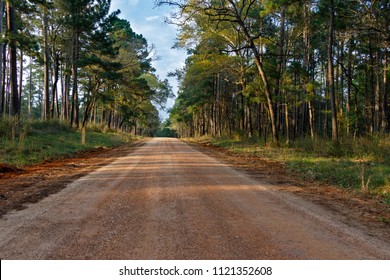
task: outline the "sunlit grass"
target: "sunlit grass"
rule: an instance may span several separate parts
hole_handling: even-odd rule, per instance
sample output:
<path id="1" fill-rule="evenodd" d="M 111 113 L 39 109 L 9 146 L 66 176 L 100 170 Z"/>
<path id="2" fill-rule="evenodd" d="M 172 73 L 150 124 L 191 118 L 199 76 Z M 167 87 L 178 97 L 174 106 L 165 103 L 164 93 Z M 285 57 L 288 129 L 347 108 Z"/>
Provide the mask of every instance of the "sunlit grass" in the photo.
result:
<path id="1" fill-rule="evenodd" d="M 108 147 L 117 146 L 122 144 L 129 140 L 127 135 L 111 132 L 104 133 L 100 132 L 95 129 L 88 129 L 86 136 L 86 144 L 82 146 L 81 139 L 81 132 L 75 129 L 71 129 L 68 125 L 57 121 L 41 122 L 29 122 L 18 126 L 16 130 L 15 137 L 10 137 L 10 134 L 4 129 L 0 141 L 0 164 L 4 164 L 18 166 L 28 165 L 41 162 L 52 159 L 64 157 L 82 151 L 102 147 Z"/>
<path id="2" fill-rule="evenodd" d="M 227 138 L 217 138 L 209 139 L 213 145 L 225 148 L 232 152 L 240 154 L 254 155 L 275 161 L 283 162 L 289 169 L 297 174 L 300 178 L 320 181 L 338 186 L 342 188 L 354 191 L 360 191 L 362 187 L 362 175 L 364 170 L 365 184 L 368 180 L 369 193 L 376 194 L 385 197 L 390 205 L 390 138 L 378 137 L 374 139 L 343 140 L 337 147 L 332 142 L 323 140 L 312 141 L 309 139 L 304 139 L 293 143 L 288 146 L 280 147 L 264 146 L 261 142 L 253 140 L 230 140 Z"/>

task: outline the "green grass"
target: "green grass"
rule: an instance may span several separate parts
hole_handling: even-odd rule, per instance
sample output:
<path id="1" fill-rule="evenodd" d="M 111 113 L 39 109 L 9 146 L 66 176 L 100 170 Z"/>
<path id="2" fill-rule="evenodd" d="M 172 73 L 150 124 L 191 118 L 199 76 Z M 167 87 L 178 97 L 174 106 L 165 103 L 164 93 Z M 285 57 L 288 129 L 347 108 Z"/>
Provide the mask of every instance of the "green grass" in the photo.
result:
<path id="1" fill-rule="evenodd" d="M 353 191 L 361 191 L 362 182 L 363 164 L 364 163 L 365 184 L 369 180 L 369 193 L 382 196 L 387 204 L 390 204 L 390 137 L 375 137 L 377 138 L 353 140 L 349 139 L 341 141 L 336 145 L 329 141 L 323 140 L 310 141 L 312 139 L 303 139 L 282 147 L 274 147 L 264 146 L 261 142 L 254 140 L 246 140 L 222 138 L 204 139 L 201 141 L 209 141 L 216 146 L 223 147 L 233 152 L 255 155 L 285 163 L 288 168 L 302 178 L 315 180 L 328 183 Z"/>
<path id="2" fill-rule="evenodd" d="M 111 147 L 123 144 L 129 140 L 128 135 L 111 132 L 104 133 L 95 128 L 87 129 L 85 146 L 81 144 L 81 132 L 75 129 L 71 129 L 68 125 L 55 121 L 43 122 L 39 121 L 20 123 L 14 127 L 14 133 L 11 133 L 12 129 L 9 124 L 0 125 L 0 164 L 6 164 L 20 167 L 37 163 L 52 159 L 65 157 L 78 152 L 101 147 Z"/>

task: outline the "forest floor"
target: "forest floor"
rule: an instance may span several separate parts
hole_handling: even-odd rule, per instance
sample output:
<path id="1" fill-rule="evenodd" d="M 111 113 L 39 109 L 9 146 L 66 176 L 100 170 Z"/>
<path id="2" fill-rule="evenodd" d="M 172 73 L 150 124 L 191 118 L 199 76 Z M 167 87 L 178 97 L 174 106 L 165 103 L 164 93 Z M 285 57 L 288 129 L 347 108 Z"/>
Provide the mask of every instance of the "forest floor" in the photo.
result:
<path id="1" fill-rule="evenodd" d="M 39 225 L 27 226 L 25 215 L 30 216 L 29 207 L 36 204 L 36 218 L 26 218 L 46 221 L 51 213 L 56 216 L 54 224 L 44 226 L 43 232 L 51 231 L 52 236 L 43 237 L 47 244 L 38 246 L 27 238 L 19 241 L 36 250 L 56 250 L 50 252 L 7 251 L 1 246 L 4 255 L 0 258 L 46 258 L 74 259 L 87 258 L 196 259 L 232 259 L 337 258 L 389 258 L 382 255 L 358 254 L 348 247 L 356 242 L 353 236 L 358 235 L 358 240 L 376 239 L 388 245 L 390 238 L 390 207 L 382 202 L 362 195 L 355 195 L 325 184 L 299 179 L 281 164 L 258 156 L 238 155 L 205 143 L 192 143 L 188 146 L 182 146 L 179 141 L 167 140 L 144 140 L 131 145 L 108 149 L 99 149 L 77 154 L 73 157 L 32 166 L 21 170 L 3 166 L 0 175 L 0 222 L 5 224 L 10 232 L 2 242 L 8 238 L 13 245 L 11 227 L 23 227 L 35 231 Z M 104 166 L 108 170 L 105 175 L 94 174 L 96 178 L 76 180 Z M 76 208 L 85 200 L 85 213 L 78 213 Z M 53 196 L 66 188 L 70 190 L 60 199 Z M 138 247 L 124 251 L 122 241 Z M 33 233 L 30 238 L 36 243 L 42 233 Z M 39 203 L 48 196 L 54 198 L 46 202 L 49 208 Z M 69 242 L 74 251 L 60 247 Z M 111 240 L 109 247 L 100 250 L 96 246 L 108 246 L 107 240 Z M 345 237 L 349 235 L 347 244 L 341 245 Z M 218 248 L 206 252 L 214 243 Z M 108 187 L 104 179 L 114 182 Z M 324 236 L 327 231 L 332 232 L 332 237 Z M 14 224 L 19 218 L 23 221 L 20 225 Z M 51 244 L 55 239 L 64 244 Z M 300 212 L 307 212 L 307 208 L 313 210 L 313 214 Z M 77 180 L 73 189 L 68 186 Z M 70 204 L 60 208 L 59 203 Z M 82 195 L 74 194 L 79 188 Z M 225 220 L 221 221 L 216 218 L 222 216 Z M 141 242 L 140 235 L 147 239 Z M 73 227 L 74 233 L 67 232 Z M 65 214 L 61 219 L 58 213 Z M 116 166 L 110 167 L 115 160 Z M 11 246 L 12 250 L 21 250 Z"/>

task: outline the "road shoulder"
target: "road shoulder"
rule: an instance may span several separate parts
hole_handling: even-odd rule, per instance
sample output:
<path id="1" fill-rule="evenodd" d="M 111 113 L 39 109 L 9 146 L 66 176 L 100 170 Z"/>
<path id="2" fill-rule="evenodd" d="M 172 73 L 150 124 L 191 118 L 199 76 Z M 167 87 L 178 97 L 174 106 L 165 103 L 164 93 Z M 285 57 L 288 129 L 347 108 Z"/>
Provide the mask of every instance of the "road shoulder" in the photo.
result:
<path id="1" fill-rule="evenodd" d="M 36 203 L 47 197 L 60 191 L 74 181 L 103 166 L 110 164 L 119 157 L 131 153 L 134 149 L 143 145 L 147 140 L 140 140 L 114 148 L 99 148 L 92 150 L 78 153 L 71 157 L 47 162 L 27 167 L 21 170 L 13 170 L 10 172 L 0 173 L 0 218 L 12 210 L 20 210 L 25 209 L 28 204 Z"/>
<path id="2" fill-rule="evenodd" d="M 252 179 L 267 183 L 273 190 L 292 194 L 314 203 L 333 215 L 349 227 L 354 228 L 365 233 L 365 234 L 386 242 L 390 239 L 390 207 L 381 201 L 359 194 L 349 192 L 330 185 L 315 181 L 303 180 L 291 172 L 281 163 L 264 158 L 260 155 L 244 154 L 237 154 L 220 147 L 216 147 L 209 143 L 198 143 L 191 141 L 184 141 L 198 150 L 203 152 L 226 164 L 241 172 L 248 174 Z"/>

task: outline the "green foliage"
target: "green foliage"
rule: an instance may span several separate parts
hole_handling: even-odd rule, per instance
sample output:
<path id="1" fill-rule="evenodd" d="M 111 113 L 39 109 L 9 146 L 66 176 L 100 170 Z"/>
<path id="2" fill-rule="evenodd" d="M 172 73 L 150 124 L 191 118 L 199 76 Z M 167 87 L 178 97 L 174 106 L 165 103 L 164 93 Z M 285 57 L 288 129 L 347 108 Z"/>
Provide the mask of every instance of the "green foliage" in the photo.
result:
<path id="1" fill-rule="evenodd" d="M 312 141 L 307 139 L 292 142 L 290 146 L 276 148 L 264 146 L 258 141 L 253 139 L 239 139 L 233 140 L 229 137 L 209 139 L 213 144 L 219 146 L 224 147 L 237 153 L 244 153 L 252 155 L 259 155 L 266 158 L 283 162 L 295 173 L 305 179 L 316 180 L 336 185 L 342 188 L 353 190 L 360 190 L 361 186 L 361 177 L 363 170 L 366 178 L 370 178 L 369 188 L 369 192 L 383 197 L 388 203 L 390 192 L 390 161 L 389 148 L 390 142 L 388 137 L 381 137 L 377 136 L 374 142 L 363 138 L 358 140 L 348 139 L 344 139 L 335 147 L 331 141 L 323 140 Z M 362 167 L 362 161 L 364 161 L 364 170 Z"/>
<path id="2" fill-rule="evenodd" d="M 328 157 L 341 158 L 345 157 L 358 159 L 360 158 L 364 158 L 380 162 L 386 162 L 390 164 L 390 140 L 388 136 L 384 136 L 376 135 L 375 137 L 365 138 L 342 138 L 339 142 L 335 143 L 326 139 L 318 138 L 314 140 L 307 138 L 297 139 L 290 144 L 290 147 L 298 150 L 302 150 L 308 153 L 312 153 L 324 157 Z"/>
<path id="3" fill-rule="evenodd" d="M 0 117 L 0 137 L 10 139 L 12 131 L 15 126 L 18 122 L 16 118 L 5 116 L 7 117 Z"/>
<path id="4" fill-rule="evenodd" d="M 0 163 L 10 165 L 22 166 L 41 162 L 55 158 L 64 157 L 68 156 L 76 152 L 93 148 L 117 146 L 124 143 L 129 140 L 128 135 L 110 132 L 103 133 L 95 127 L 87 130 L 87 140 L 86 145 L 81 145 L 81 132 L 70 128 L 68 124 L 57 121 L 33 121 L 31 122 L 23 122 L 18 125 L 19 131 L 14 140 L 4 137 L 0 138 Z M 4 122 L 1 120 L 0 125 L 2 126 Z"/>
<path id="5" fill-rule="evenodd" d="M 213 135 L 241 135 L 268 139 L 272 137 L 274 143 L 278 143 L 278 135 L 288 141 L 310 137 L 330 138 L 332 134 L 336 137 L 336 125 L 339 134 L 350 138 L 366 137 L 369 133 L 390 132 L 388 105 L 386 89 L 389 73 L 386 60 L 388 56 L 388 12 L 390 5 L 387 1 L 334 1 L 335 27 L 335 37 L 329 34 L 329 1 L 290 1 L 286 0 L 258 1 L 253 0 L 247 1 L 236 0 L 228 1 L 155 1 L 159 5 L 169 4 L 176 7 L 172 20 L 180 26 L 177 46 L 188 49 L 189 56 L 185 67 L 177 72 L 180 84 L 179 96 L 171 117 L 173 125 L 180 128 L 181 133 L 194 136 Z M 343 157 L 355 152 L 347 149 L 348 143 L 326 142 L 322 148 L 322 153 L 334 157 Z M 335 88 L 335 105 L 329 103 L 330 79 L 334 79 Z M 334 71 L 326 71 L 330 60 L 335 61 Z M 327 46 L 332 42 L 334 51 L 329 54 Z"/>
<path id="6" fill-rule="evenodd" d="M 158 137 L 166 137 L 173 138 L 177 137 L 177 132 L 173 129 L 172 128 L 172 124 L 170 120 L 168 119 L 167 118 L 160 126 L 160 127 L 155 136 Z"/>
<path id="7" fill-rule="evenodd" d="M 386 194 L 384 200 L 387 205 L 390 205 L 390 194 L 388 194 L 390 193 Z"/>
<path id="8" fill-rule="evenodd" d="M 24 67 L 20 96 L 21 110 L 20 118 L 30 119 L 50 119 L 55 118 L 67 121 L 77 127 L 86 125 L 92 117 L 94 122 L 105 123 L 112 130 L 132 131 L 138 133 L 153 134 L 158 128 L 159 124 L 156 107 L 164 107 L 166 100 L 174 95 L 167 81 L 160 81 L 155 74 L 155 69 L 151 66 L 153 47 L 148 46 L 147 39 L 133 31 L 129 22 L 118 17 L 119 11 L 110 12 L 111 0 L 66 0 L 51 1 L 32 0 L 28 1 L 13 1 L 17 31 L 12 35 L 21 58 L 29 62 L 28 67 Z M 19 132 L 11 127 L 2 130 L 10 137 Z M 6 29 L 3 35 L 5 43 L 12 38 Z M 0 114 L 10 114 L 2 111 L 8 107 L 1 104 Z M 5 90 L 5 100 L 9 100 L 9 90 Z M 8 80 L 10 71 L 6 71 L 4 80 Z"/>

